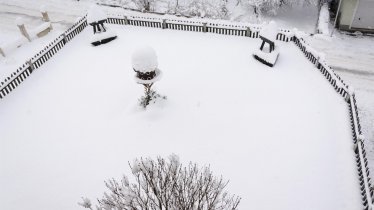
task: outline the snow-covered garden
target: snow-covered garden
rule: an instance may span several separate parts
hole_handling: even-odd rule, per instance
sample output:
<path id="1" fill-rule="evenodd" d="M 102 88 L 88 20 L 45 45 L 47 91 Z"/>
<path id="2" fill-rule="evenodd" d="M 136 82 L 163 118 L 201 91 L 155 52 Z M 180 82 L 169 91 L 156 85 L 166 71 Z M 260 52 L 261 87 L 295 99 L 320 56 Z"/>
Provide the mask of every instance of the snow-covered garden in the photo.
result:
<path id="1" fill-rule="evenodd" d="M 190 161 L 203 165 L 210 165 L 212 171 L 230 181 L 228 188 L 231 193 L 241 196 L 240 209 L 362 209 L 347 104 L 294 44 L 277 42 L 280 54 L 276 65 L 272 68 L 265 66 L 252 57 L 253 52 L 260 47 L 261 40 L 251 38 L 126 26 L 108 25 L 119 37 L 104 45 L 93 47 L 90 43 L 93 29 L 89 26 L 3 100 L 0 105 L 1 160 L 1 206 L 5 209 L 81 209 L 77 204 L 82 196 L 93 198 L 100 197 L 105 189 L 104 180 L 130 173 L 128 162 L 139 157 L 167 156 L 173 153 L 178 154 L 184 164 Z M 145 109 L 138 105 L 138 99 L 143 93 L 143 88 L 135 83 L 131 60 L 132 53 L 139 47 L 145 45 L 152 46 L 157 53 L 158 67 L 163 73 L 163 78 L 152 87 L 167 98 L 149 106 Z"/>

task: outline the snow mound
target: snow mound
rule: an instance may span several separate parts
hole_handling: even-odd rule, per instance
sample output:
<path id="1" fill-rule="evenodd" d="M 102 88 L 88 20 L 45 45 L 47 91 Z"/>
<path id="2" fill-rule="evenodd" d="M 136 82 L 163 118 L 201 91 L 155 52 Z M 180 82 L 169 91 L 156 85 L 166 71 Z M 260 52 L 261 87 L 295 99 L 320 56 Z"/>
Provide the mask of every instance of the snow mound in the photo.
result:
<path id="1" fill-rule="evenodd" d="M 156 53 L 154 49 L 148 46 L 143 47 L 139 48 L 133 52 L 132 57 L 132 67 L 137 71 L 145 73 L 148 72 L 154 71 L 157 69 L 158 65 L 157 57 Z"/>
<path id="2" fill-rule="evenodd" d="M 103 12 L 104 11 L 97 6 L 95 5 L 89 9 L 87 16 L 87 21 L 89 24 L 103 20 L 105 20 L 107 19 L 107 15 Z"/>
<path id="3" fill-rule="evenodd" d="M 19 18 L 16 18 L 15 23 L 18 25 L 16 26 L 24 25 L 25 22 L 23 18 L 21 17 L 17 17 Z"/>
<path id="4" fill-rule="evenodd" d="M 275 42 L 278 32 L 277 25 L 274 21 L 272 21 L 267 25 L 266 25 L 262 28 L 260 32 L 260 36 L 264 37 L 265 38 Z"/>

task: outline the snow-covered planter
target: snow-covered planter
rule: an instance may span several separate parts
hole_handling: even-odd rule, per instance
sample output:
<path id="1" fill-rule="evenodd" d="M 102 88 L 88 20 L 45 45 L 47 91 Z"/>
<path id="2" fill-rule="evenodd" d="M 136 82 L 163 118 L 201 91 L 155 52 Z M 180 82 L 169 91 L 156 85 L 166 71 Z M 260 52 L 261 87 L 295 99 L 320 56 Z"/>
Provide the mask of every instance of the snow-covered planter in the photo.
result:
<path id="1" fill-rule="evenodd" d="M 140 104 L 145 108 L 151 101 L 160 97 L 161 96 L 151 89 L 152 85 L 161 78 L 162 72 L 158 68 L 158 64 L 157 57 L 156 53 L 153 48 L 147 46 L 138 49 L 133 53 L 132 58 L 132 65 L 133 69 L 136 73 L 135 77 L 135 81 L 139 84 L 143 84 L 145 91 L 145 96 L 140 99 Z M 161 97 L 163 98 L 165 99 L 165 97 Z"/>
<path id="2" fill-rule="evenodd" d="M 95 46 L 96 46 L 107 43 L 117 38 L 117 37 L 116 33 L 105 26 L 104 24 L 107 20 L 107 16 L 105 14 L 98 6 L 94 5 L 95 6 L 92 6 L 88 12 L 87 17 L 87 23 L 93 27 L 93 31 L 94 33 L 91 39 L 91 44 Z"/>
<path id="3" fill-rule="evenodd" d="M 275 22 L 272 20 L 269 24 L 263 27 L 259 34 L 262 41 L 261 47 L 253 53 L 254 58 L 268 66 L 273 67 L 275 64 L 279 55 L 279 52 L 277 48 L 276 50 L 275 42 L 278 32 L 277 26 Z M 267 52 L 264 49 L 265 44 L 268 44 L 269 48 Z"/>

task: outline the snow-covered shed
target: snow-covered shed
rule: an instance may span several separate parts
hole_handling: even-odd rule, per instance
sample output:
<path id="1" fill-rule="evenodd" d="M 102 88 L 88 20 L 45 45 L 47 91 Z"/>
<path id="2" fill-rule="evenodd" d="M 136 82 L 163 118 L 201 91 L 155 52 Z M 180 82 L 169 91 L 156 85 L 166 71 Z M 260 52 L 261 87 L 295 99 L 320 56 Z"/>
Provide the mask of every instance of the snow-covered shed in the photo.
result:
<path id="1" fill-rule="evenodd" d="M 338 6 L 336 14 L 335 25 L 338 29 L 349 31 L 358 31 L 374 33 L 374 0 L 338 0 Z"/>

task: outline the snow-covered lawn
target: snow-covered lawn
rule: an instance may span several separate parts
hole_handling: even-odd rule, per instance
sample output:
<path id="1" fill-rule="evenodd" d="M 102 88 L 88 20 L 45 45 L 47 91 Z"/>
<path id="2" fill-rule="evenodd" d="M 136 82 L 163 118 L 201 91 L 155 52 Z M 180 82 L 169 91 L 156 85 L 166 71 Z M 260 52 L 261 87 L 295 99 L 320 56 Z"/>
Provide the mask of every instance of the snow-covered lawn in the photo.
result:
<path id="1" fill-rule="evenodd" d="M 0 101 L 0 209 L 27 209 L 34 210 L 45 209 L 64 210 L 82 209 L 77 204 L 81 196 L 100 197 L 105 189 L 103 180 L 129 173 L 128 162 L 137 157 L 178 154 L 184 164 L 192 161 L 202 165 L 210 165 L 214 173 L 230 180 L 229 191 L 242 197 L 240 209 L 290 209 L 347 210 L 362 209 L 352 143 L 347 105 L 315 68 L 292 43 L 278 43 L 280 56 L 274 68 L 267 67 L 252 58 L 251 54 L 260 44 L 260 40 L 238 37 L 123 26 L 111 26 L 118 34 L 118 39 L 98 47 L 92 47 L 89 43 L 92 28 L 86 29 L 49 61 L 3 100 Z M 158 54 L 160 68 L 164 74 L 162 79 L 154 85 L 158 92 L 168 97 L 166 101 L 153 105 L 145 111 L 138 107 L 137 100 L 143 93 L 143 88 L 134 81 L 134 73 L 131 68 L 131 54 L 138 46 L 145 44 L 152 46 Z"/>

